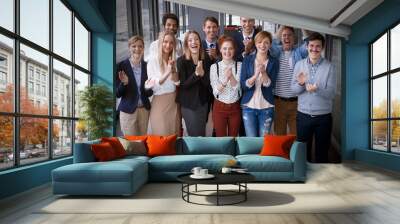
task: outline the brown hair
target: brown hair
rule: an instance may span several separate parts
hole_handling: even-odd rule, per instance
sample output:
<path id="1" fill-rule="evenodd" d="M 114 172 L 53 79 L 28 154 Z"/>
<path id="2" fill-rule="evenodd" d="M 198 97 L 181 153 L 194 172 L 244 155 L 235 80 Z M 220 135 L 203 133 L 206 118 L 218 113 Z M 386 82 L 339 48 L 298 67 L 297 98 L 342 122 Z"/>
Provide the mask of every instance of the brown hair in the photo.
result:
<path id="1" fill-rule="evenodd" d="M 198 32 L 194 30 L 191 30 L 185 33 L 185 35 L 183 45 L 185 57 L 187 59 L 192 59 L 191 53 L 189 49 L 188 43 L 189 37 L 190 34 L 194 34 L 198 37 L 200 46 L 199 47 L 199 60 L 203 60 L 204 58 L 204 51 L 202 45 L 200 36 Z"/>
<path id="2" fill-rule="evenodd" d="M 257 33 L 254 39 L 254 41 L 255 43 L 261 41 L 266 38 L 268 38 L 271 44 L 272 42 L 272 37 L 271 33 L 270 33 L 267 31 L 259 31 L 261 32 Z"/>
<path id="3" fill-rule="evenodd" d="M 178 28 L 179 26 L 179 20 L 177 16 L 178 15 L 176 15 L 172 13 L 167 13 L 163 15 L 162 20 L 162 25 L 164 26 L 166 25 L 166 21 L 169 19 L 172 19 L 176 21 Z"/>
<path id="4" fill-rule="evenodd" d="M 209 16 L 210 17 L 206 17 L 203 22 L 203 28 L 208 20 L 209 21 L 214 23 L 218 26 L 216 27 L 219 27 L 219 23 L 217 19 L 215 17 Z"/>
<path id="5" fill-rule="evenodd" d="M 322 44 L 322 48 L 324 48 L 325 40 L 324 36 L 317 32 L 315 32 L 311 33 L 308 37 L 308 44 L 310 41 L 319 40 L 320 40 Z"/>
<path id="6" fill-rule="evenodd" d="M 129 47 L 133 44 L 138 41 L 141 41 L 144 47 L 144 41 L 143 37 L 142 37 L 138 35 L 134 35 L 136 36 L 132 36 L 128 41 L 128 45 Z"/>
<path id="7" fill-rule="evenodd" d="M 222 35 L 218 40 L 219 51 L 220 49 L 221 51 L 222 44 L 225 42 L 231 42 L 235 51 L 236 51 L 236 47 L 237 49 L 235 41 L 232 37 L 226 35 Z"/>

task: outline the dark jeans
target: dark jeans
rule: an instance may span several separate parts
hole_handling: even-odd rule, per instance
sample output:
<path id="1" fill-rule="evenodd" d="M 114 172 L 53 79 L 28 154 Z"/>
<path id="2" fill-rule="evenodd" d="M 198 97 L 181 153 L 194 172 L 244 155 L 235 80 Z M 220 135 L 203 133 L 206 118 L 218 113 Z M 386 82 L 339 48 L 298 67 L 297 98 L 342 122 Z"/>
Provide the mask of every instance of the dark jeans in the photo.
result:
<path id="1" fill-rule="evenodd" d="M 313 138 L 315 138 L 315 162 L 320 163 L 324 163 L 328 162 L 328 151 L 330 147 L 331 134 L 332 130 L 332 118 L 331 114 L 317 115 L 315 116 L 302 113 L 298 111 L 297 114 L 297 140 L 301 142 L 307 142 L 307 159 L 310 163 L 313 156 L 311 154 L 312 150 L 312 146 Z"/>

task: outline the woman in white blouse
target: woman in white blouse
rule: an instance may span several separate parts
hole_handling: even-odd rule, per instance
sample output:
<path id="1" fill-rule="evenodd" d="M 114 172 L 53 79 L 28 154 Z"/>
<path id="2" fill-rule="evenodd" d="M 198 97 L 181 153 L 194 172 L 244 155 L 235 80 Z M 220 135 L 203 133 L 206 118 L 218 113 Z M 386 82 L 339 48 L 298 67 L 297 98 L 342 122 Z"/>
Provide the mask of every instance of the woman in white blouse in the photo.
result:
<path id="1" fill-rule="evenodd" d="M 241 122 L 241 110 L 239 101 L 241 93 L 240 80 L 241 62 L 237 62 L 234 60 L 235 52 L 235 43 L 234 39 L 228 36 L 222 36 L 218 42 L 220 49 L 222 60 L 212 65 L 210 69 L 210 81 L 212 88 L 214 97 L 213 112 L 213 119 L 216 136 L 237 136 Z"/>
<path id="2" fill-rule="evenodd" d="M 159 44 L 158 49 L 159 49 L 157 57 L 150 58 L 147 65 L 148 79 L 145 84 L 145 88 L 153 90 L 153 98 L 151 104 L 151 109 L 149 118 L 151 134 L 160 135 L 164 135 L 179 134 L 180 130 L 180 117 L 178 113 L 178 107 L 175 101 L 176 95 L 176 86 L 179 85 L 179 78 L 176 70 L 175 59 L 175 51 L 176 41 L 174 33 L 165 31 L 167 32 L 161 32 L 159 36 Z"/>

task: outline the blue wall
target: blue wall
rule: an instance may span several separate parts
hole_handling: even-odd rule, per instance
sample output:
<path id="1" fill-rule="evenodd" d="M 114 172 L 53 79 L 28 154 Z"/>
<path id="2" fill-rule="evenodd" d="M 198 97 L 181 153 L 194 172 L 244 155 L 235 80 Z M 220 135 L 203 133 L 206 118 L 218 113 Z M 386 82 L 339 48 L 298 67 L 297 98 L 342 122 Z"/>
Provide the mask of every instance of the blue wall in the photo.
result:
<path id="1" fill-rule="evenodd" d="M 114 45 L 115 23 L 115 1 L 103 0 L 66 0 L 71 6 L 80 16 L 92 32 L 92 39 L 91 37 L 92 49 L 91 53 L 92 61 L 92 79 L 93 83 L 102 83 L 113 89 L 113 79 L 115 58 Z M 72 157 L 26 166 L 10 170 L 0 172 L 0 199 L 16 194 L 47 183 L 51 180 L 51 171 L 56 168 L 62 166 L 72 163 Z M 109 131 L 113 131 L 111 126 Z"/>
<path id="2" fill-rule="evenodd" d="M 345 51 L 346 72 L 344 85 L 345 103 L 344 114 L 345 124 L 345 136 L 342 147 L 343 159 L 348 160 L 354 159 L 360 161 L 373 165 L 381 166 L 381 167 L 394 170 L 399 170 L 400 165 L 400 157 L 395 155 L 391 155 L 389 160 L 387 154 L 374 151 L 368 150 L 369 146 L 369 80 L 369 43 L 371 42 L 392 25 L 400 21 L 400 0 L 386 0 L 376 8 L 365 16 L 352 26 L 352 32 L 346 44 Z"/>

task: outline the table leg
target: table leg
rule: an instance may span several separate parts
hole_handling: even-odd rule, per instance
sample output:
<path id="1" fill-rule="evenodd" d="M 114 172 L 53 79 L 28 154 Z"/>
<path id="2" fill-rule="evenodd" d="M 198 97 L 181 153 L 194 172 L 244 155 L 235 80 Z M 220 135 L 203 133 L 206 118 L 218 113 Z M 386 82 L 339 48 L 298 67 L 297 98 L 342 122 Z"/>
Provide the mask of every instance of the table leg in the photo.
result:
<path id="1" fill-rule="evenodd" d="M 217 184 L 217 206 L 219 206 L 219 184 Z"/>

